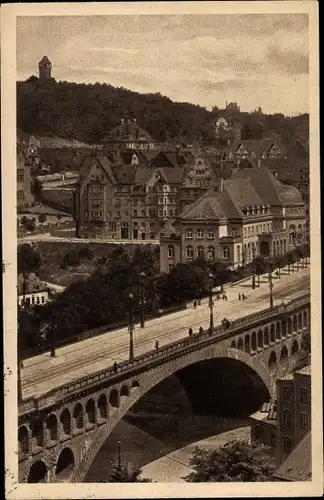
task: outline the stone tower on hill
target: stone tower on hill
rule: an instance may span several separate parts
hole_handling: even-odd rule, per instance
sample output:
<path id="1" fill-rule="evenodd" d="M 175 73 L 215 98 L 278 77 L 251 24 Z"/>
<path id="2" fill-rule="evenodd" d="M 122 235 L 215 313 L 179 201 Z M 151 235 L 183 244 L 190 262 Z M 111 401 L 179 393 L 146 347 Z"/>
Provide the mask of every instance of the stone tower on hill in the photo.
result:
<path id="1" fill-rule="evenodd" d="M 52 63 L 50 61 L 47 56 L 43 56 L 43 57 L 39 63 L 38 62 L 39 72 L 39 79 L 43 81 L 52 79 L 51 78 Z"/>

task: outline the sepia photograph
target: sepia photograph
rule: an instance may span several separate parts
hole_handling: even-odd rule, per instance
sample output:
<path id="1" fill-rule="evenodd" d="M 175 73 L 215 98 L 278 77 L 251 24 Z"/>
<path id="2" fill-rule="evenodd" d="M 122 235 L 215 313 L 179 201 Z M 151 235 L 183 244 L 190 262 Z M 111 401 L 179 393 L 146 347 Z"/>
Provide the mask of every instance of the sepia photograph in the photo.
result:
<path id="1" fill-rule="evenodd" d="M 217 496 L 226 483 L 242 496 L 243 483 L 265 483 L 281 496 L 296 485 L 303 494 L 322 493 L 323 477 L 321 374 L 320 272 L 318 102 L 318 48 L 310 33 L 318 31 L 316 2 L 279 2 L 242 2 L 235 12 L 235 2 L 204 2 L 206 6 L 173 2 L 150 5 L 112 4 L 100 14 L 106 4 L 71 4 L 71 13 L 57 5 L 25 5 L 8 12 L 8 29 L 1 32 L 5 43 L 10 24 L 15 25 L 9 98 L 2 112 L 2 123 L 9 121 L 1 140 L 8 145 L 2 174 L 3 232 L 9 237 L 3 248 L 4 309 L 6 406 L 11 420 L 6 436 L 6 452 L 13 455 L 13 468 L 6 464 L 8 498 L 104 498 L 95 492 L 99 483 L 119 483 L 103 488 L 117 499 L 126 483 L 138 483 L 153 496 Z M 190 483 L 209 483 L 210 490 L 198 490 Z M 266 489 L 261 486 L 253 492 L 263 497 Z M 314 382 L 319 400 L 315 411 Z M 77 494 L 67 484 L 81 486 Z M 314 412 L 320 427 L 314 431 Z M 4 71 L 11 65 L 5 54 Z"/>

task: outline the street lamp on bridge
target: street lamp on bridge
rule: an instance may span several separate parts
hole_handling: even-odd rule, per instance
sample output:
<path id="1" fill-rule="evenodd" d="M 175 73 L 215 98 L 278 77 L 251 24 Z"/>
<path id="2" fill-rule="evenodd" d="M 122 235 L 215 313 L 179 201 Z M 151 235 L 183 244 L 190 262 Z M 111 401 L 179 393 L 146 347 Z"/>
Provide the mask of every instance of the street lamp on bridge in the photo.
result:
<path id="1" fill-rule="evenodd" d="M 141 272 L 140 275 L 140 306 L 141 310 L 140 327 L 143 328 L 145 327 L 144 308 L 144 282 L 145 276 L 146 276 L 144 272 Z"/>
<path id="2" fill-rule="evenodd" d="M 252 288 L 254 291 L 255 287 L 255 259 L 256 251 L 254 243 L 252 245 Z"/>
<path id="3" fill-rule="evenodd" d="M 273 308 L 273 287 L 272 274 L 272 270 L 270 270 L 268 274 L 269 287 L 270 295 L 270 308 Z"/>
<path id="4" fill-rule="evenodd" d="M 209 276 L 209 280 L 210 290 L 209 299 L 210 317 L 210 327 L 209 325 L 210 332 L 212 332 L 214 328 L 213 308 L 214 303 L 213 298 L 213 274 L 210 273 Z"/>
<path id="5" fill-rule="evenodd" d="M 129 358 L 131 361 L 134 357 L 134 342 L 133 335 L 134 331 L 133 316 L 133 300 L 134 296 L 133 293 L 129 293 L 129 332 L 130 336 L 129 351 Z"/>

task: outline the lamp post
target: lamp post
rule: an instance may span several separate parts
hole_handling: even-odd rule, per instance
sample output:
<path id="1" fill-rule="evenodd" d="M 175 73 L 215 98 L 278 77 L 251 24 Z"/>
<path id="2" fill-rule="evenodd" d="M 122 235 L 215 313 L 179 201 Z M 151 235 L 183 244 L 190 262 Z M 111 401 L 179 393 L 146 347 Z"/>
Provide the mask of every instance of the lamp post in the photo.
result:
<path id="1" fill-rule="evenodd" d="M 142 272 L 140 274 L 140 306 L 141 310 L 140 327 L 143 328 L 145 327 L 144 312 L 144 284 L 145 274 L 146 273 Z"/>
<path id="2" fill-rule="evenodd" d="M 133 293 L 129 293 L 130 304 L 129 305 L 129 331 L 130 335 L 129 354 L 129 358 L 131 361 L 134 357 L 134 343 L 133 334 L 134 330 L 133 319 Z"/>
<path id="3" fill-rule="evenodd" d="M 255 287 L 255 256 L 256 252 L 254 244 L 252 246 L 252 288 L 254 291 Z"/>
<path id="4" fill-rule="evenodd" d="M 121 444 L 120 440 L 117 441 L 118 453 L 118 469 L 121 470 Z"/>
<path id="5" fill-rule="evenodd" d="M 269 283 L 270 299 L 270 308 L 273 308 L 273 287 L 272 276 L 272 272 L 270 269 L 268 276 Z"/>
<path id="6" fill-rule="evenodd" d="M 51 351 L 50 353 L 51 357 L 55 357 L 56 355 L 56 334 L 55 329 L 52 324 L 51 329 Z"/>
<path id="7" fill-rule="evenodd" d="M 210 332 L 212 332 L 214 328 L 213 309 L 214 302 L 213 299 L 213 276 L 210 272 L 209 277 L 210 290 L 209 299 L 210 317 L 210 324 L 209 329 L 210 327 Z"/>

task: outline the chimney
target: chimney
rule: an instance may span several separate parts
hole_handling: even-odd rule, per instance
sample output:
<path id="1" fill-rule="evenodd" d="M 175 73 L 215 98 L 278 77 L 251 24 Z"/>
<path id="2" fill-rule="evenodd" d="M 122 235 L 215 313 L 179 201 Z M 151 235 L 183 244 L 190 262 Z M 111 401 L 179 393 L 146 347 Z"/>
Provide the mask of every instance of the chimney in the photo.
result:
<path id="1" fill-rule="evenodd" d="M 228 101 L 226 99 L 226 103 L 225 107 L 226 109 L 228 105 Z"/>

